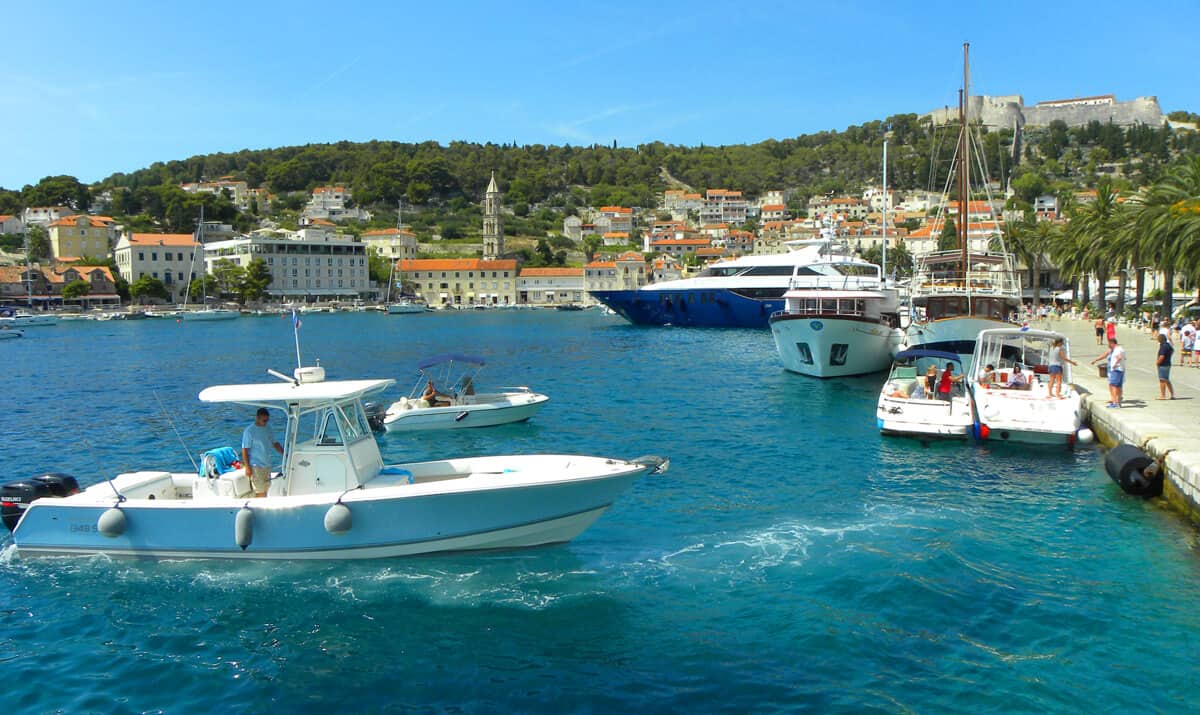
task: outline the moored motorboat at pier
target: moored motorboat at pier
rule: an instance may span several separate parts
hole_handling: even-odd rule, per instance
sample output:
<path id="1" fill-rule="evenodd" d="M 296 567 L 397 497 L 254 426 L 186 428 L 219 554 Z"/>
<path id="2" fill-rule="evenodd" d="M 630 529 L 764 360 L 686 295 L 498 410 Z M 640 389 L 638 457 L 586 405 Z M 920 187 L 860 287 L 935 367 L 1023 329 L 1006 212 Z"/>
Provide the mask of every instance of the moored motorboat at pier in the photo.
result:
<path id="1" fill-rule="evenodd" d="M 1074 445 L 1082 425 L 1082 398 L 1071 383 L 1071 365 L 1056 350 L 1069 355 L 1069 341 L 1060 333 L 1042 330 L 1008 328 L 982 331 L 978 336 L 973 361 L 975 368 L 969 378 L 978 417 L 978 434 L 981 439 L 1029 443 Z M 1061 385 L 1052 392 L 1051 379 L 1056 371 L 1061 377 Z"/>
<path id="2" fill-rule="evenodd" d="M 970 391 L 963 380 L 961 359 L 954 353 L 921 349 L 910 349 L 898 353 L 878 399 L 876 416 L 879 429 L 885 434 L 963 439 L 971 435 L 974 424 L 974 413 Z M 941 377 L 949 364 L 958 366 L 952 374 L 957 380 L 949 382 L 950 391 L 937 398 L 937 393 Z"/>

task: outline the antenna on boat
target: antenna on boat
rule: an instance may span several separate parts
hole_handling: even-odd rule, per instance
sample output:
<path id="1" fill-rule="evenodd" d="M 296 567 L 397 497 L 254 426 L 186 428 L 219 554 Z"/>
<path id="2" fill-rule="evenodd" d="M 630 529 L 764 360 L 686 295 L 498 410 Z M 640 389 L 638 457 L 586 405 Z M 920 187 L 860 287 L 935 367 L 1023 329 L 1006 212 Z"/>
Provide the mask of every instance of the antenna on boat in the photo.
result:
<path id="1" fill-rule="evenodd" d="M 175 425 L 169 414 L 165 409 L 156 389 L 153 393 L 162 413 L 168 422 L 188 457 L 194 469 L 199 473 L 199 468 L 197 463 Z"/>
<path id="2" fill-rule="evenodd" d="M 300 347 L 298 335 L 298 331 L 301 324 L 301 321 L 295 307 L 292 310 L 292 319 L 296 353 L 297 365 L 298 370 L 303 368 L 300 351 Z"/>

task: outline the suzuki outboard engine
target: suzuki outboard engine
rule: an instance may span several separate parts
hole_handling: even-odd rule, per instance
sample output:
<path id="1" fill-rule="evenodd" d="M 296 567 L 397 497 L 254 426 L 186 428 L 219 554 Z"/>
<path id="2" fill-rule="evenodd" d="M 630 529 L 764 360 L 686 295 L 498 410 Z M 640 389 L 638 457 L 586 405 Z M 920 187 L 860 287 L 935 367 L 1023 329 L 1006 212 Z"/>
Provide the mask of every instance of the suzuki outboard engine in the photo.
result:
<path id="1" fill-rule="evenodd" d="M 385 431 L 384 420 L 388 408 L 388 404 L 377 402 L 366 402 L 363 406 L 370 427 L 377 432 Z"/>
<path id="2" fill-rule="evenodd" d="M 41 498 L 61 498 L 79 492 L 78 481 L 72 476 L 60 473 L 48 473 L 26 479 L 7 483 L 0 485 L 0 514 L 6 527 L 11 531 L 15 529 L 28 506 L 35 500 Z"/>

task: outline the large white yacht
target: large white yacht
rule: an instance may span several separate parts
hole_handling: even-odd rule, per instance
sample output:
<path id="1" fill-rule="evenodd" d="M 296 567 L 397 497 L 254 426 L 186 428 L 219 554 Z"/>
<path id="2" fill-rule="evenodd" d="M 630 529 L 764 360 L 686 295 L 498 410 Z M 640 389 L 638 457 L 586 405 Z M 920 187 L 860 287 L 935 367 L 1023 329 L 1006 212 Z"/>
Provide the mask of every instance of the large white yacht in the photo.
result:
<path id="1" fill-rule="evenodd" d="M 787 242 L 788 253 L 746 256 L 713 263 L 695 277 L 650 284 L 634 290 L 589 291 L 592 296 L 634 324 L 678 326 L 766 328 L 771 315 L 785 308 L 784 294 L 799 287 L 843 284 L 858 287 L 864 277 L 878 279 L 878 270 L 871 264 L 851 257 L 839 241 L 822 238 Z"/>

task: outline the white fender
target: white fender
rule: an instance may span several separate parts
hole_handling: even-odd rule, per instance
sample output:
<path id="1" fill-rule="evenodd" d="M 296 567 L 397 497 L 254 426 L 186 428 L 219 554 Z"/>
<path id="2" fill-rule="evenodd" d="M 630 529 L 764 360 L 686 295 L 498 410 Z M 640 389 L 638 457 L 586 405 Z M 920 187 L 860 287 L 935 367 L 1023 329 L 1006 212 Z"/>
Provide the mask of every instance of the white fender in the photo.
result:
<path id="1" fill-rule="evenodd" d="M 244 551 L 252 542 L 253 534 L 253 527 L 254 513 L 249 507 L 243 506 L 238 512 L 235 519 L 235 540 L 238 546 Z"/>
<path id="2" fill-rule="evenodd" d="M 126 516 L 122 510 L 116 507 L 112 507 L 102 513 L 97 522 L 97 529 L 103 535 L 110 538 L 114 538 L 124 533 L 127 526 Z"/>
<path id="3" fill-rule="evenodd" d="M 352 515 L 350 509 L 344 504 L 339 502 L 332 505 L 327 511 L 324 518 L 324 527 L 330 534 L 337 535 L 341 535 L 347 533 L 352 527 Z"/>

